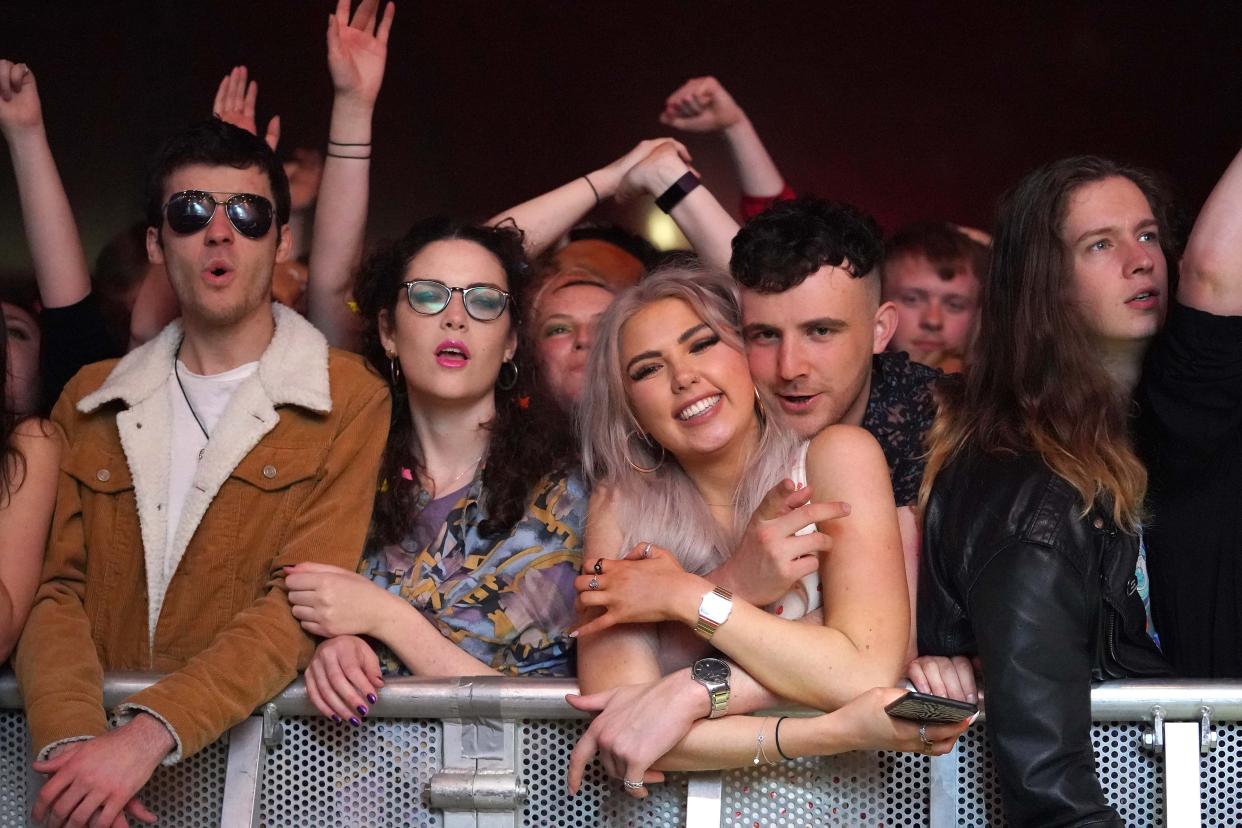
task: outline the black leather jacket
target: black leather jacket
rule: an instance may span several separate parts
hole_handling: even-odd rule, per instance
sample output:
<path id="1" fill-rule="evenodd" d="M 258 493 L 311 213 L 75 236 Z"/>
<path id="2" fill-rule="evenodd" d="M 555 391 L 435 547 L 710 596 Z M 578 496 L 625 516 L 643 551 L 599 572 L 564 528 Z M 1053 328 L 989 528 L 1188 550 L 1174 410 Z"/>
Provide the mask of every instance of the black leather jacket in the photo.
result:
<path id="1" fill-rule="evenodd" d="M 1105 512 L 1094 510 L 1082 517 L 1078 493 L 1034 455 L 996 456 L 967 448 L 938 474 L 925 511 L 918 602 L 919 652 L 936 655 L 979 655 L 983 663 L 989 741 L 997 762 L 1006 816 L 1016 826 L 1124 825 L 1105 799 L 1096 776 L 1090 734 L 1090 682 L 1097 679 L 1168 676 L 1169 667 L 1145 631 L 1146 615 L 1136 589 L 1137 537 L 1119 531 Z"/>

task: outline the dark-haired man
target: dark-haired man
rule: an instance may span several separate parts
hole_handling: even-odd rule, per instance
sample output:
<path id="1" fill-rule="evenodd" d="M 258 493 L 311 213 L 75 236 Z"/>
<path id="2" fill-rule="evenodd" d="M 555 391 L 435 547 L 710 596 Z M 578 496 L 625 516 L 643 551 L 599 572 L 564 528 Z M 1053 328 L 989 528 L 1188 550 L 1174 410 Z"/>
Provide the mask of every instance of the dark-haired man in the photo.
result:
<path id="1" fill-rule="evenodd" d="M 25 702 L 38 771 L 49 774 L 35 805 L 34 819 L 113 826 L 124 812 L 147 821 L 153 816 L 134 798 L 158 764 L 170 764 L 201 749 L 287 684 L 309 659 L 313 646 L 292 615 L 282 585 L 283 567 L 310 559 L 352 568 L 364 539 L 389 412 L 388 390 L 358 358 L 330 350 L 322 335 L 295 313 L 269 301 L 273 267 L 289 253 L 289 191 L 284 172 L 263 140 L 218 120 L 188 128 L 164 145 L 148 182 L 148 255 L 166 267 L 184 316 L 123 359 L 87 367 L 69 383 L 52 416 L 65 438 L 62 472 L 42 583 L 14 662 Z M 109 730 L 100 677 L 112 670 L 154 671 L 165 677 L 125 700 L 114 712 L 120 723 Z"/>

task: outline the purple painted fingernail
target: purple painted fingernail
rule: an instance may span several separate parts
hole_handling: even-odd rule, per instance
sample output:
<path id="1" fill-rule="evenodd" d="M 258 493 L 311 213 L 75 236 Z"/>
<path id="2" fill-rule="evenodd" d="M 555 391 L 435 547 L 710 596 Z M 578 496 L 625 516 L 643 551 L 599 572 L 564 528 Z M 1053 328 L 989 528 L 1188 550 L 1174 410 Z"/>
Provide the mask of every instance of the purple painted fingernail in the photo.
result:
<path id="1" fill-rule="evenodd" d="M 356 709 L 361 716 L 367 716 L 368 708 L 364 705 L 359 705 Z"/>
<path id="2" fill-rule="evenodd" d="M 371 704 L 375 704 L 377 701 L 377 696 L 373 693 L 369 693 L 366 697 Z"/>
<path id="3" fill-rule="evenodd" d="M 339 724 L 343 721 L 342 720 L 338 715 L 334 714 L 331 717 L 334 722 L 338 724 Z"/>
<path id="4" fill-rule="evenodd" d="M 357 717 L 351 717 L 349 720 L 350 724 L 356 727 L 360 727 L 361 723 Z"/>

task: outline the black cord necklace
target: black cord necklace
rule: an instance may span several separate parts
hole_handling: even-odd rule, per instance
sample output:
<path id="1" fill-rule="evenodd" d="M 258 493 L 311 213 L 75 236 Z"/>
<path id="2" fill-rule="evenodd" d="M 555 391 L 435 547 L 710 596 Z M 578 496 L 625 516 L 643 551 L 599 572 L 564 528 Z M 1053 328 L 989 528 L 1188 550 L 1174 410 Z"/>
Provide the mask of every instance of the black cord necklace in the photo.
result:
<path id="1" fill-rule="evenodd" d="M 174 358 L 174 375 L 184 400 L 192 415 L 196 423 L 199 427 L 203 435 L 205 440 L 209 442 L 210 436 L 194 408 L 183 385 L 177 365 L 179 359 L 180 343 Z M 206 445 L 197 453 L 198 460 L 201 461 L 205 453 Z"/>

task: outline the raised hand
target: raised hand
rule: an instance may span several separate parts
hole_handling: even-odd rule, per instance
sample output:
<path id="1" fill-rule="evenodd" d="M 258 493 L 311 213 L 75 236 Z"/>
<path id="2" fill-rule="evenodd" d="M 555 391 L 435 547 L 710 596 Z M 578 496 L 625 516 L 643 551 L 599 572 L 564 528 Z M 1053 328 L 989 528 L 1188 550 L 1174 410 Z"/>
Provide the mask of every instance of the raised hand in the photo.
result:
<path id="1" fill-rule="evenodd" d="M 670 145 L 674 148 L 679 156 L 689 161 L 691 155 L 682 143 L 671 138 L 644 139 L 622 156 L 599 170 L 590 173 L 589 177 L 602 199 L 614 197 L 627 173 L 661 146 Z"/>
<path id="2" fill-rule="evenodd" d="M 745 114 L 716 78 L 708 76 L 690 79 L 669 96 L 659 118 L 660 122 L 678 129 L 691 132 L 719 132 L 744 120 Z"/>
<path id="3" fill-rule="evenodd" d="M 327 35 L 328 61 L 333 84 L 337 95 L 351 98 L 359 103 L 374 105 L 382 82 L 386 60 L 388 39 L 395 12 L 395 3 L 387 2 L 382 19 L 375 21 L 379 0 L 363 0 L 350 20 L 350 0 L 338 0 L 336 11 L 329 16 Z"/>
<path id="4" fill-rule="evenodd" d="M 669 139 L 656 142 L 649 152 L 626 171 L 616 190 L 615 199 L 624 202 L 644 193 L 657 197 L 688 171 L 692 171 L 690 154 L 681 143 Z"/>
<path id="5" fill-rule="evenodd" d="M 246 66 L 236 66 L 222 80 L 218 88 L 213 104 L 213 115 L 223 121 L 257 135 L 257 128 L 255 115 L 258 89 L 255 80 L 247 81 L 248 74 Z M 273 116 L 268 124 L 264 139 L 270 148 L 275 150 L 280 138 L 280 116 Z"/>
<path id="6" fill-rule="evenodd" d="M 43 122 L 40 101 L 33 74 L 25 64 L 0 59 L 0 129 L 10 141 L 14 132 L 39 128 Z"/>

